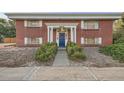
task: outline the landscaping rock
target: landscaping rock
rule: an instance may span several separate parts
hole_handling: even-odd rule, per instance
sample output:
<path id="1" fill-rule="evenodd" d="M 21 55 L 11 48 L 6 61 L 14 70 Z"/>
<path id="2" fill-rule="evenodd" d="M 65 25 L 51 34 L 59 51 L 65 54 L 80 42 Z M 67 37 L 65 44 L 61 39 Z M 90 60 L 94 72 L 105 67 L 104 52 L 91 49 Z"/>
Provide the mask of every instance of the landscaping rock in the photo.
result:
<path id="1" fill-rule="evenodd" d="M 73 61 L 70 60 L 70 65 L 73 66 L 80 66 L 95 67 L 124 67 L 124 63 L 119 63 L 118 60 L 113 60 L 112 57 L 104 55 L 105 54 L 99 53 L 99 48 L 95 47 L 85 47 L 84 50 L 85 55 L 86 53 L 87 59 L 88 60 L 79 62 Z"/>
<path id="2" fill-rule="evenodd" d="M 38 48 L 30 47 L 31 48 L 28 47 L 24 48 L 20 47 L 22 48 L 14 47 L 12 48 L 4 48 L 0 49 L 0 67 L 15 67 L 30 66 L 34 66 L 38 65 L 36 66 L 43 65 L 53 65 L 49 62 L 48 64 L 41 64 L 43 63 L 39 64 L 38 63 L 35 59 L 34 56 L 37 49 Z"/>

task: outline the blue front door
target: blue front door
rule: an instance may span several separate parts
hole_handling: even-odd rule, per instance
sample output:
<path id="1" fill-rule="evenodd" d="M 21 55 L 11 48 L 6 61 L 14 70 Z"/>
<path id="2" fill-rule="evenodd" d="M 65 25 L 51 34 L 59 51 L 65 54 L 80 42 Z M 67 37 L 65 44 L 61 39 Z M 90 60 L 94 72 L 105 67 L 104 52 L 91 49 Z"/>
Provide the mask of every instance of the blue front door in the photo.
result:
<path id="1" fill-rule="evenodd" d="M 65 33 L 59 33 L 59 47 L 65 47 Z"/>

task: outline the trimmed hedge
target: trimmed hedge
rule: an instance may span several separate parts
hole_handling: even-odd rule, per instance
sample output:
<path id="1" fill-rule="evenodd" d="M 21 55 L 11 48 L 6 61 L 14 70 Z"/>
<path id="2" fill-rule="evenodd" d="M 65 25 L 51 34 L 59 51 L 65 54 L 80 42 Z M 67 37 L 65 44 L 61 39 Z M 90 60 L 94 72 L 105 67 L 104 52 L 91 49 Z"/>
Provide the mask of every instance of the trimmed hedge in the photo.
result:
<path id="1" fill-rule="evenodd" d="M 44 44 L 39 48 L 38 48 L 35 55 L 35 59 L 38 61 L 43 62 L 49 61 L 55 58 L 56 52 L 57 54 L 57 48 L 58 50 L 57 45 L 56 43 L 46 43 L 48 44 Z"/>
<path id="2" fill-rule="evenodd" d="M 66 47 L 67 53 L 69 58 L 73 60 L 86 60 L 86 56 L 83 51 L 83 48 L 79 47 L 76 43 L 70 42 L 69 41 Z"/>
<path id="3" fill-rule="evenodd" d="M 124 43 L 119 43 L 121 44 L 113 44 L 109 46 L 104 47 L 100 49 L 100 52 L 105 54 L 106 55 L 111 56 L 114 58 L 112 59 L 119 60 L 119 62 L 124 62 Z"/>

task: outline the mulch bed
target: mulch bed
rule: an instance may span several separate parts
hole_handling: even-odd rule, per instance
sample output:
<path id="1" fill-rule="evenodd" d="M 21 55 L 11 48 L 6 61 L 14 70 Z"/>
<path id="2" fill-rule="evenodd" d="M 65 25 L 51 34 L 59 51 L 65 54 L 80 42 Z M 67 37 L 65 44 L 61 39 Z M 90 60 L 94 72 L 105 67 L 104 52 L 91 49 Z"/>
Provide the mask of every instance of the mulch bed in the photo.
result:
<path id="1" fill-rule="evenodd" d="M 45 62 L 38 62 L 35 60 L 35 56 L 34 56 L 37 49 L 37 48 L 32 47 L 34 48 L 25 47 L 27 48 L 10 47 L 8 48 L 1 48 L 0 51 L 0 67 L 25 67 L 29 66 L 27 67 L 32 66 L 51 66 L 53 63 L 53 61 Z"/>
<path id="2" fill-rule="evenodd" d="M 0 51 L 0 67 L 23 67 L 38 66 L 52 66 L 54 60 L 53 60 L 46 62 L 37 62 L 34 57 L 35 53 L 37 49 L 38 48 L 30 47 L 20 47 L 22 48 L 14 47 L 8 47 L 10 48 L 6 47 L 8 48 L 1 48 Z M 106 56 L 103 54 L 99 54 L 99 53 L 94 54 L 94 52 L 90 51 L 86 52 L 86 51 L 84 52 L 91 54 L 92 52 L 93 57 L 96 55 L 96 57 L 95 58 L 90 57 L 88 57 L 86 61 L 74 61 L 70 60 L 70 66 L 80 66 L 95 67 L 124 67 L 124 63 L 119 63 L 119 62 L 115 60 L 113 61 L 111 57 Z"/>
<path id="3" fill-rule="evenodd" d="M 99 53 L 98 48 L 86 48 L 84 49 L 85 51 L 85 55 L 86 53 L 87 57 L 86 61 L 74 61 L 70 60 L 70 66 L 80 66 L 95 67 L 124 67 L 124 63 L 119 63 L 119 61 L 117 60 L 113 60 L 112 57 L 104 55 L 105 54 Z"/>

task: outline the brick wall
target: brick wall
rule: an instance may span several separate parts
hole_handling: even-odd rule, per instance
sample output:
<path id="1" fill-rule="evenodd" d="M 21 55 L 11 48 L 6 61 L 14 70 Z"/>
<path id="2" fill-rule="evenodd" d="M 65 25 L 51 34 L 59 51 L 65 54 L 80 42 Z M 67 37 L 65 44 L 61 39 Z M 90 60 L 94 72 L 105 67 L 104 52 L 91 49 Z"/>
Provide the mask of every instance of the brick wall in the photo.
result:
<path id="1" fill-rule="evenodd" d="M 97 30 L 91 30 L 93 29 L 89 30 L 85 31 L 86 30 L 80 29 L 81 33 L 81 37 L 83 37 L 86 38 L 84 37 L 91 38 L 96 38 L 94 37 L 98 38 L 96 37 L 102 37 L 102 46 L 104 46 L 112 44 L 112 32 L 113 26 L 112 28 L 113 24 L 113 20 L 99 20 L 99 29 Z"/>
<path id="2" fill-rule="evenodd" d="M 42 27 L 38 28 L 28 28 L 24 27 L 24 20 L 16 20 L 16 40 L 17 46 L 24 46 L 24 37 L 42 37 L 43 39 L 43 43 L 46 43 L 47 41 L 47 25 L 46 27 L 45 23 L 54 23 L 52 22 L 57 23 L 80 23 L 77 26 L 77 44 L 80 45 L 81 41 L 81 37 L 102 37 L 102 41 L 103 45 L 102 43 L 103 46 L 112 44 L 112 29 L 113 21 L 111 20 L 99 20 L 100 28 L 100 29 L 95 31 L 93 30 L 83 31 L 85 30 L 81 29 L 81 20 L 43 20 L 42 19 L 43 23 Z M 55 42 L 55 33 L 53 34 L 54 38 L 53 38 Z"/>

